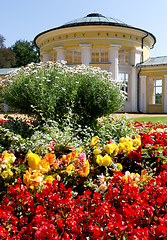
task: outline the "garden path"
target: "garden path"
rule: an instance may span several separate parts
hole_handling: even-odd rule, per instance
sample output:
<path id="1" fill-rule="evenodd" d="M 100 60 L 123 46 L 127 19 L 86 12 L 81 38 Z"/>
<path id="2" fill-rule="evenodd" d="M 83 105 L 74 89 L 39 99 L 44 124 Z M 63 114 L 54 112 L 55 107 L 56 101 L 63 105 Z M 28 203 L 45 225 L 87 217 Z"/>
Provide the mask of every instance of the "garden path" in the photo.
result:
<path id="1" fill-rule="evenodd" d="M 153 117 L 157 116 L 158 117 L 162 116 L 163 117 L 167 117 L 167 114 L 147 114 L 143 113 L 145 114 L 141 113 L 116 113 L 112 115 L 119 117 L 124 116 L 128 119 L 132 118 L 145 117 Z M 13 113 L 8 113 L 9 116 L 16 118 L 16 117 L 20 117 L 28 119 L 30 118 L 26 115 Z M 0 118 L 4 119 L 4 116 L 7 114 L 0 113 Z"/>

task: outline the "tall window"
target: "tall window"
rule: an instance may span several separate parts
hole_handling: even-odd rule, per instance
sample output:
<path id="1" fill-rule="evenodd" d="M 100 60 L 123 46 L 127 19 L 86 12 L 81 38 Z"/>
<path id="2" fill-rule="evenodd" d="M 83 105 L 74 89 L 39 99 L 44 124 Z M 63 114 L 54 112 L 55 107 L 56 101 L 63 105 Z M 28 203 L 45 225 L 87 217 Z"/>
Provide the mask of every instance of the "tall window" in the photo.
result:
<path id="1" fill-rule="evenodd" d="M 67 50 L 66 53 L 66 58 L 67 64 L 77 64 L 81 63 L 81 52 L 78 50 Z"/>
<path id="2" fill-rule="evenodd" d="M 119 51 L 118 60 L 119 64 L 124 64 L 128 65 L 129 63 L 129 56 L 130 58 L 129 50 L 127 49 L 120 49 Z"/>
<path id="3" fill-rule="evenodd" d="M 122 83 L 122 91 L 125 91 L 127 94 L 127 101 L 128 99 L 128 88 L 129 74 L 127 73 L 121 73 L 119 74 L 120 80 Z"/>
<path id="4" fill-rule="evenodd" d="M 149 104 L 162 104 L 162 78 L 158 77 L 150 77 L 148 81 L 148 92 Z"/>
<path id="5" fill-rule="evenodd" d="M 106 50 L 101 49 L 97 49 L 96 51 L 96 49 L 92 51 L 92 63 L 108 63 L 108 51 Z"/>

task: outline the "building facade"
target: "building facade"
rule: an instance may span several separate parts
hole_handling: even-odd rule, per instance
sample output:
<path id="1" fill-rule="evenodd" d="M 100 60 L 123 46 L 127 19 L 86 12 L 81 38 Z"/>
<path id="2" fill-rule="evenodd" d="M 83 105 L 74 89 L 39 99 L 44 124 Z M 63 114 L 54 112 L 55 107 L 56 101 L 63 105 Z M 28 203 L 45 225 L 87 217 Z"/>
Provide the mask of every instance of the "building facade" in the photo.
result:
<path id="1" fill-rule="evenodd" d="M 127 85 L 123 88 L 127 93 L 127 99 L 121 111 L 125 112 L 162 113 L 167 113 L 167 57 L 162 57 L 150 58 L 150 49 L 154 47 L 156 40 L 155 36 L 149 32 L 126 24 L 116 19 L 106 17 L 98 13 L 91 13 L 84 17 L 69 22 L 59 27 L 48 30 L 37 35 L 34 40 L 36 45 L 40 50 L 40 59 L 42 62 L 64 60 L 71 66 L 82 64 L 93 66 L 112 72 L 113 79 L 120 80 Z"/>

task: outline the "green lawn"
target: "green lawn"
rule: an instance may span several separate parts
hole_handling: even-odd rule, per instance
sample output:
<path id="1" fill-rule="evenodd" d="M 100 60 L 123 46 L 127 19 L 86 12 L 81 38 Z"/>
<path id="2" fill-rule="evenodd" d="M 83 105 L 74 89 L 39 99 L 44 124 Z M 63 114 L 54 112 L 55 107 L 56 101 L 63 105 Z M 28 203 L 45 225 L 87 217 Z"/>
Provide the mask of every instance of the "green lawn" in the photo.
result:
<path id="1" fill-rule="evenodd" d="M 167 124 L 167 117 L 158 116 L 156 117 L 143 117 L 131 118 L 127 120 L 129 121 L 134 120 L 135 122 L 135 120 L 140 122 L 143 121 L 147 123 L 147 122 L 151 121 L 153 123 L 157 123 L 159 121 L 163 123 L 163 124 Z"/>

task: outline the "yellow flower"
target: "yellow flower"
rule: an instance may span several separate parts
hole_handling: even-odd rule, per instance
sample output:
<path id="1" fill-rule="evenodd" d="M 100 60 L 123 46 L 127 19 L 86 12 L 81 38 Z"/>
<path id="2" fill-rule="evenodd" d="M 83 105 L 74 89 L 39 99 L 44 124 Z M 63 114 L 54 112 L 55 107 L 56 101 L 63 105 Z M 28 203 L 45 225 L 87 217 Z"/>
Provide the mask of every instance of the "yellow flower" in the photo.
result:
<path id="1" fill-rule="evenodd" d="M 6 170 L 1 173 L 1 176 L 4 178 L 11 178 L 13 176 L 13 172 L 8 168 Z"/>
<path id="2" fill-rule="evenodd" d="M 98 138 L 100 137 L 96 136 L 91 140 L 90 145 L 90 146 L 95 145 L 95 143 L 100 139 Z"/>
<path id="3" fill-rule="evenodd" d="M 96 159 L 96 163 L 100 166 L 104 165 L 103 164 L 103 157 L 101 155 L 97 155 Z"/>
<path id="4" fill-rule="evenodd" d="M 55 179 L 53 176 L 50 175 L 46 177 L 45 181 L 50 184 L 52 184 Z"/>
<path id="5" fill-rule="evenodd" d="M 133 140 L 131 138 L 127 137 L 128 138 L 121 138 L 119 141 L 119 145 L 118 146 L 121 152 L 122 151 L 126 153 L 130 153 L 130 151 L 135 149 L 133 146 Z"/>
<path id="6" fill-rule="evenodd" d="M 41 162 L 41 158 L 36 154 L 31 152 L 28 152 L 27 156 L 26 154 L 26 159 L 28 162 L 28 164 L 32 170 L 38 170 L 39 168 L 39 163 Z"/>
<path id="7" fill-rule="evenodd" d="M 101 152 L 102 151 L 98 149 L 94 149 L 93 154 L 96 155 L 100 154 Z"/>
<path id="8" fill-rule="evenodd" d="M 71 163 L 70 165 L 68 165 L 65 171 L 66 173 L 71 174 L 73 170 L 74 172 L 75 168 Z"/>
<path id="9" fill-rule="evenodd" d="M 138 134 L 136 134 L 135 137 L 137 139 L 141 139 L 141 136 Z"/>
<path id="10" fill-rule="evenodd" d="M 118 146 L 121 151 L 123 151 L 125 147 L 123 143 L 121 141 Z"/>
<path id="11" fill-rule="evenodd" d="M 123 137 L 119 139 L 119 143 L 122 143 L 127 140 Z"/>
<path id="12" fill-rule="evenodd" d="M 107 145 L 104 147 L 104 149 L 108 154 L 112 154 L 117 155 L 119 150 L 118 146 L 115 144 L 113 143 L 111 143 Z"/>
<path id="13" fill-rule="evenodd" d="M 140 145 L 141 147 L 141 139 L 140 135 L 135 135 L 135 139 L 133 139 L 133 145 L 135 148 L 136 150 Z"/>
<path id="14" fill-rule="evenodd" d="M 3 162 L 7 164 L 8 165 L 14 162 L 15 162 L 16 157 L 15 157 L 13 153 L 9 153 L 11 154 L 7 153 L 7 151 L 5 151 L 2 153 L 3 161 Z"/>
<path id="15" fill-rule="evenodd" d="M 120 172 L 121 170 L 122 172 L 123 168 L 122 164 L 118 163 L 117 166 Z"/>
<path id="16" fill-rule="evenodd" d="M 141 140 L 139 139 L 134 139 L 133 142 L 133 146 L 137 149 L 141 144 Z"/>
<path id="17" fill-rule="evenodd" d="M 77 149 L 78 154 L 79 153 L 83 151 L 83 147 L 81 147 Z"/>
<path id="18" fill-rule="evenodd" d="M 90 171 L 90 165 L 88 160 L 85 160 L 83 165 L 79 171 L 78 170 L 79 175 L 83 177 L 87 177 Z"/>
<path id="19" fill-rule="evenodd" d="M 111 157 L 107 154 L 103 157 L 103 164 L 101 165 L 105 166 L 109 166 L 110 165 L 112 160 L 111 161 Z"/>

